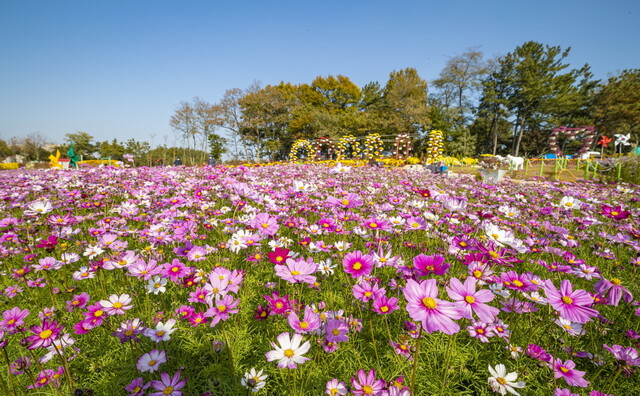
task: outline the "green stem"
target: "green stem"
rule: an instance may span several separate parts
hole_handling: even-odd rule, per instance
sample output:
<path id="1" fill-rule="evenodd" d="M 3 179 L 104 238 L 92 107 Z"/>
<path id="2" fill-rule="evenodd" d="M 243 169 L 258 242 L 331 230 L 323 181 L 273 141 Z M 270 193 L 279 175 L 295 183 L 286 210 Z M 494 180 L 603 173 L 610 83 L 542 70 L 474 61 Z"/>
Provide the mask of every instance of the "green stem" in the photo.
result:
<path id="1" fill-rule="evenodd" d="M 419 359 L 420 347 L 422 336 L 422 324 L 420 324 L 420 327 L 418 335 L 418 340 L 416 344 L 416 348 L 411 377 L 411 384 L 410 391 L 412 395 L 418 394 L 415 391 L 415 380 L 417 368 L 417 366 Z"/>
<path id="2" fill-rule="evenodd" d="M 372 316 L 373 315 L 369 314 L 369 325 L 372 342 L 376 358 L 377 365 L 378 371 L 380 368 L 380 361 L 377 349 L 373 327 Z"/>
<path id="3" fill-rule="evenodd" d="M 16 394 L 15 388 L 15 384 L 13 382 L 13 377 L 11 373 L 10 367 L 10 363 L 7 352 L 6 347 L 1 349 L 3 349 L 4 358 L 7 366 L 7 372 L 10 384 L 14 395 Z M 9 395 L 9 392 L 4 381 L 5 380 L 0 379 L 0 381 L 2 385 L 2 387 L 5 392 L 5 394 Z"/>
<path id="4" fill-rule="evenodd" d="M 59 359 L 60 359 L 65 371 L 65 375 L 66 375 L 69 386 L 70 393 L 73 391 L 74 387 L 73 381 L 71 377 L 69 369 L 67 360 L 58 349 L 54 344 L 54 349 L 58 355 Z"/>
<path id="5" fill-rule="evenodd" d="M 623 366 L 621 365 L 618 369 L 613 379 L 610 383 L 608 388 L 606 392 L 608 394 L 610 393 L 611 389 L 616 381 L 618 377 L 622 371 L 623 370 Z"/>
<path id="6" fill-rule="evenodd" d="M 453 347 L 454 342 L 455 343 L 457 336 L 458 333 L 455 333 L 449 340 L 445 362 L 445 366 L 444 369 L 445 369 L 443 385 L 443 389 L 447 389 L 447 383 L 449 371 L 449 367 L 451 355 Z"/>

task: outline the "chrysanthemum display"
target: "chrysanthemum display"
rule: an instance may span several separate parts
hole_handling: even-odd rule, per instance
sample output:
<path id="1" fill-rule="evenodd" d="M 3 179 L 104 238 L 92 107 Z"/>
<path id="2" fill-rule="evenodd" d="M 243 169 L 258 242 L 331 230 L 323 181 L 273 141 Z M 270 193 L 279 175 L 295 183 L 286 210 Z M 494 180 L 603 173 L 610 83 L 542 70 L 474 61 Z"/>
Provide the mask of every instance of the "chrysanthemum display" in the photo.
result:
<path id="1" fill-rule="evenodd" d="M 365 159 L 377 159 L 381 157 L 384 146 L 384 144 L 381 138 L 380 134 L 374 133 L 375 134 L 370 134 L 365 137 L 364 142 L 364 149 L 363 153 Z"/>
<path id="2" fill-rule="evenodd" d="M 290 150 L 289 161 L 294 162 L 301 160 L 301 151 L 305 151 L 304 159 L 311 160 L 315 159 L 316 154 L 315 147 L 310 141 L 303 139 L 299 139 L 294 142 Z"/>
<path id="3" fill-rule="evenodd" d="M 409 156 L 412 149 L 412 140 L 409 134 L 405 133 L 401 133 L 396 136 L 394 145 L 395 149 L 394 154 L 395 158 L 405 158 Z"/>
<path id="4" fill-rule="evenodd" d="M 432 164 L 438 162 L 439 158 L 443 156 L 444 148 L 444 141 L 443 132 L 440 130 L 431 130 L 429 133 L 429 138 L 427 144 L 427 150 L 425 158 L 425 164 Z"/>
<path id="5" fill-rule="evenodd" d="M 360 158 L 361 153 L 362 149 L 359 141 L 352 135 L 346 135 L 339 139 L 336 145 L 336 160 L 341 160 L 351 158 Z"/>

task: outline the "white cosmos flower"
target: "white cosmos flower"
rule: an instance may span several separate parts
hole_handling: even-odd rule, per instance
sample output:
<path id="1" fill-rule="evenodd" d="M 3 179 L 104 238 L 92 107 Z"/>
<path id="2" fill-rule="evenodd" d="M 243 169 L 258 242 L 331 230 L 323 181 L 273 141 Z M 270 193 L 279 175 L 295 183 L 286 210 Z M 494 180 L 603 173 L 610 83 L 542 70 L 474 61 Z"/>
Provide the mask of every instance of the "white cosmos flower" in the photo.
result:
<path id="1" fill-rule="evenodd" d="M 257 392 L 265 386 L 266 384 L 265 380 L 268 378 L 268 375 L 263 375 L 263 370 L 256 372 L 255 368 L 251 368 L 249 372 L 245 372 L 244 377 L 240 381 L 242 386 L 249 389 L 253 392 Z"/>
<path id="2" fill-rule="evenodd" d="M 499 364 L 494 368 L 487 366 L 491 375 L 488 379 L 488 383 L 494 392 L 504 396 L 508 393 L 519 396 L 519 393 L 513 388 L 522 388 L 526 385 L 523 381 L 515 382 L 519 376 L 515 371 L 507 374 L 505 365 Z"/>
<path id="3" fill-rule="evenodd" d="M 504 244 L 510 245 L 514 240 L 513 233 L 504 230 L 493 224 L 489 222 L 486 222 L 483 227 L 486 235 L 489 239 L 493 241 L 500 246 L 504 246 Z"/>
<path id="4" fill-rule="evenodd" d="M 162 277 L 158 275 L 157 275 L 148 281 L 147 288 L 147 293 L 151 293 L 155 294 L 164 293 L 166 290 L 167 279 Z"/>
<path id="5" fill-rule="evenodd" d="M 340 163 L 337 163 L 335 167 L 331 169 L 331 173 L 346 173 L 350 171 L 352 167 L 344 166 Z"/>
<path id="6" fill-rule="evenodd" d="M 27 210 L 23 211 L 25 215 L 40 215 L 48 213 L 53 210 L 53 204 L 48 200 L 44 199 L 42 200 L 38 200 L 31 203 L 27 206 Z"/>
<path id="7" fill-rule="evenodd" d="M 267 361 L 278 361 L 278 367 L 283 368 L 296 369 L 298 364 L 302 364 L 310 359 L 302 356 L 302 355 L 310 349 L 310 344 L 308 340 L 301 345 L 300 344 L 303 338 L 301 334 L 295 334 L 290 338 L 289 333 L 285 332 L 277 336 L 278 345 L 272 342 L 271 344 L 274 349 L 266 353 Z"/>
<path id="8" fill-rule="evenodd" d="M 567 209 L 580 209 L 581 205 L 581 202 L 573 197 L 569 196 L 564 196 L 561 200 L 559 204 L 559 206 Z"/>

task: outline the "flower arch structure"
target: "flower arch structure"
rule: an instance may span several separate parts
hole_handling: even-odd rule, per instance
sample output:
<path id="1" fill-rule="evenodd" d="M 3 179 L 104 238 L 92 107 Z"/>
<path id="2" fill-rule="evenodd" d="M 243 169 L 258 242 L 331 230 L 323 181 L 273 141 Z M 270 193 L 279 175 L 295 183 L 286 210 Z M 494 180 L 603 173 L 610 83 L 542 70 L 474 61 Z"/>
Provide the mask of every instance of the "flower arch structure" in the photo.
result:
<path id="1" fill-rule="evenodd" d="M 552 153 L 559 157 L 563 156 L 564 154 L 558 144 L 559 137 L 564 136 L 570 139 L 574 139 L 581 135 L 583 139 L 583 144 L 577 152 L 576 155 L 580 156 L 588 151 L 594 141 L 595 135 L 595 128 L 585 126 L 576 128 L 560 127 L 553 129 L 551 134 L 549 137 L 549 146 Z"/>
<path id="2" fill-rule="evenodd" d="M 307 154 L 307 158 L 311 159 L 315 159 L 316 155 L 315 147 L 312 143 L 307 140 L 299 139 L 294 142 L 291 148 L 289 156 L 289 160 L 293 162 L 300 160 L 299 155 L 301 150 L 305 150 L 306 148 Z"/>

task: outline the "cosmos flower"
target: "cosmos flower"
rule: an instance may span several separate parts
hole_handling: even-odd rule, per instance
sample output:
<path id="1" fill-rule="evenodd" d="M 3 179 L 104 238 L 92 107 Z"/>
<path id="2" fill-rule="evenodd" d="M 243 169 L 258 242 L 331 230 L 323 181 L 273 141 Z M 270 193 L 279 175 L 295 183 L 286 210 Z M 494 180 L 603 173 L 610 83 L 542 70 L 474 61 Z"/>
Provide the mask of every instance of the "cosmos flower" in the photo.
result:
<path id="1" fill-rule="evenodd" d="M 367 254 L 363 255 L 361 251 L 358 250 L 353 252 L 346 254 L 343 260 L 344 271 L 349 274 L 354 278 L 369 275 L 374 265 L 373 260 L 371 256 Z"/>
<path id="2" fill-rule="evenodd" d="M 402 291 L 407 301 L 406 309 L 412 319 L 422 322 L 423 328 L 428 332 L 441 331 L 446 334 L 456 334 L 460 329 L 459 325 L 454 321 L 461 318 L 462 314 L 457 307 L 453 303 L 435 298 L 438 294 L 437 284 L 435 279 L 429 279 L 419 283 L 410 278 Z"/>
<path id="3" fill-rule="evenodd" d="M 385 381 L 380 379 L 376 379 L 376 371 L 372 369 L 367 374 L 363 369 L 359 369 L 357 373 L 357 378 L 351 378 L 352 387 L 351 390 L 354 395 L 378 395 L 385 387 Z"/>
<path id="4" fill-rule="evenodd" d="M 311 359 L 303 356 L 310 348 L 310 343 L 307 341 L 301 344 L 303 337 L 299 334 L 295 334 L 290 338 L 289 333 L 285 332 L 280 334 L 277 338 L 279 346 L 272 342 L 271 344 L 274 349 L 266 353 L 267 362 L 278 361 L 278 367 L 282 369 L 286 368 L 293 369 L 297 368 L 297 364 L 302 364 Z"/>
<path id="5" fill-rule="evenodd" d="M 509 393 L 518 396 L 520 395 L 514 388 L 523 388 L 526 384 L 521 381 L 516 382 L 518 377 L 518 375 L 515 371 L 507 374 L 505 365 L 499 364 L 494 367 L 488 366 L 491 377 L 488 378 L 488 382 L 493 391 L 503 396 Z"/>
<path id="6" fill-rule="evenodd" d="M 240 381 L 242 386 L 252 391 L 253 392 L 257 392 L 265 386 L 268 375 L 263 375 L 263 369 L 256 372 L 255 368 L 252 367 L 249 372 L 245 372 L 243 377 Z"/>
<path id="7" fill-rule="evenodd" d="M 575 369 L 575 364 L 572 360 L 568 360 L 564 362 L 560 359 L 553 359 L 549 364 L 554 371 L 554 376 L 556 379 L 560 378 L 564 378 L 568 385 L 573 386 L 584 387 L 588 386 L 589 382 L 583 378 L 585 371 L 580 371 Z"/>
<path id="8" fill-rule="evenodd" d="M 187 383 L 186 379 L 181 379 L 181 372 L 177 371 L 172 378 L 168 373 L 162 372 L 160 380 L 152 380 L 149 385 L 159 392 L 150 393 L 148 396 L 182 396 L 184 392 L 180 391 Z"/>
<path id="9" fill-rule="evenodd" d="M 165 350 L 159 351 L 155 349 L 150 352 L 143 355 L 139 358 L 136 364 L 137 369 L 142 372 L 156 372 L 159 368 L 160 364 L 167 362 Z"/>
<path id="10" fill-rule="evenodd" d="M 589 319 L 598 315 L 598 311 L 589 307 L 593 302 L 591 295 L 583 290 L 573 290 L 570 280 L 561 280 L 559 291 L 549 279 L 545 283 L 544 288 L 547 298 L 549 304 L 560 313 L 560 316 L 570 321 L 584 324 L 592 319 Z"/>

